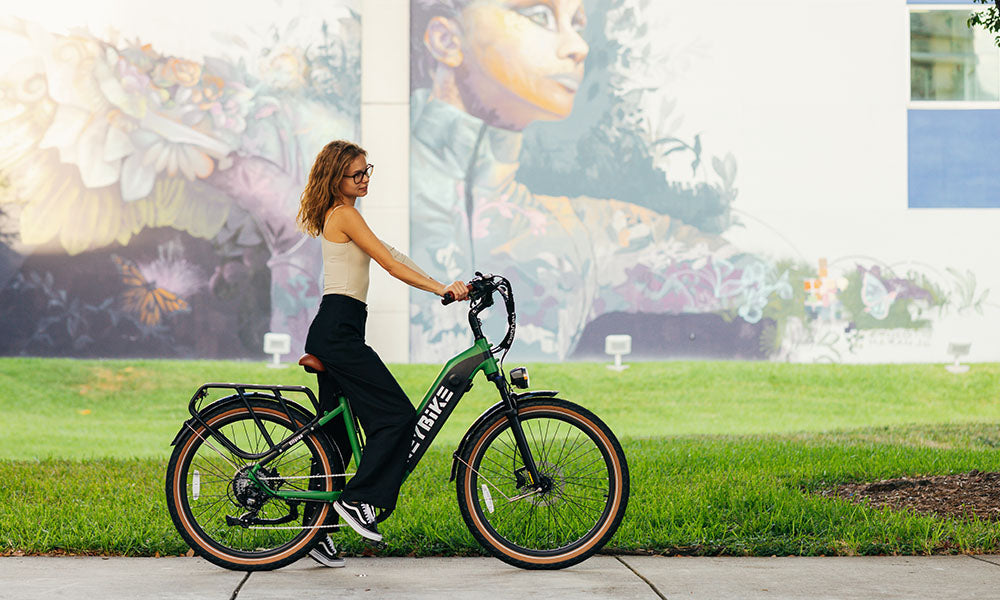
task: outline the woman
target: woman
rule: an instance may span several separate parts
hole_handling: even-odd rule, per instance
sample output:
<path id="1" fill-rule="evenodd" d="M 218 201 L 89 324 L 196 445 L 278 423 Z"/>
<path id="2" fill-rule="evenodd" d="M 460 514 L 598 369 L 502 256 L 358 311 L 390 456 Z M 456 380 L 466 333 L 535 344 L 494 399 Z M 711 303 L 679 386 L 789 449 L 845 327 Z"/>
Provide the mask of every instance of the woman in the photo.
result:
<path id="1" fill-rule="evenodd" d="M 740 252 L 722 238 L 625 200 L 626 193 L 608 198 L 538 195 L 517 179 L 524 129 L 533 122 L 565 119 L 572 111 L 590 49 L 583 36 L 587 18 L 583 0 L 413 0 L 411 14 L 414 91 L 411 101 L 411 251 L 432 275 L 453 277 L 474 270 L 504 273 L 521 292 L 519 299 L 518 355 L 529 359 L 562 360 L 573 355 L 587 327 L 606 316 L 616 320 L 614 333 L 627 333 L 647 341 L 646 352 L 755 358 L 766 321 L 762 312 L 773 296 L 791 297 L 791 287 L 770 264 Z M 410 355 L 420 361 L 443 360 L 467 333 L 458 315 L 436 315 L 425 298 L 414 295 Z M 627 156 L 607 159 L 618 162 L 610 181 L 627 177 Z"/>
<path id="2" fill-rule="evenodd" d="M 370 259 L 374 260 L 394 277 L 418 289 L 443 296 L 450 291 L 458 301 L 467 298 L 468 288 L 461 280 L 446 286 L 429 277 L 407 257 L 378 239 L 355 207 L 357 198 L 366 195 L 374 166 L 366 163 L 366 151 L 353 143 L 339 140 L 328 143 L 318 155 L 301 198 L 298 220 L 300 227 L 311 236 L 321 236 L 324 271 L 324 293 L 319 310 L 309 329 L 304 350 L 320 359 L 327 370 L 320 377 L 320 406 L 329 407 L 334 400 L 333 386 L 338 385 L 346 395 L 367 436 L 366 448 L 355 475 L 346 485 L 340 499 L 333 505 L 336 511 L 354 530 L 367 539 L 381 541 L 373 506 L 391 511 L 395 506 L 407 458 L 415 411 L 408 398 L 373 349 L 365 343 L 366 306 Z M 342 566 L 328 538 L 310 554 L 321 563 Z M 350 455 L 343 423 L 336 419 L 337 427 L 331 432 L 346 460 Z"/>

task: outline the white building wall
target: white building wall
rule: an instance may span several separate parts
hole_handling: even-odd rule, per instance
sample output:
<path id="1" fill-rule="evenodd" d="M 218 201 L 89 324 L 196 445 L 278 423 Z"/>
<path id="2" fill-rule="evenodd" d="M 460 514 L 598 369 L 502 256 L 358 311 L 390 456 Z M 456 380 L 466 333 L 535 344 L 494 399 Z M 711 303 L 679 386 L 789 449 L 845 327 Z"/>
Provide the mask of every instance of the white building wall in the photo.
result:
<path id="1" fill-rule="evenodd" d="M 738 246 L 782 256 L 792 253 L 816 264 L 820 257 L 872 257 L 892 265 L 913 263 L 942 271 L 949 267 L 975 272 L 980 289 L 1000 288 L 1000 271 L 996 267 L 1000 211 L 988 209 L 908 209 L 907 204 L 907 109 L 909 101 L 909 26 L 907 6 L 902 0 L 803 0 L 751 3 L 728 0 L 708 4 L 688 2 L 656 3 L 661 9 L 688 23 L 711 23 L 695 36 L 705 45 L 707 58 L 676 84 L 685 119 L 695 127 L 708 123 L 703 140 L 713 148 L 731 148 L 739 164 L 737 207 L 748 226 L 725 234 Z M 971 360 L 1000 359 L 1000 343 L 992 333 L 999 324 L 975 313 L 935 322 L 933 337 L 926 346 L 893 346 L 890 354 L 876 347 L 853 358 L 868 361 L 944 360 L 947 341 L 963 338 L 973 341 Z"/>

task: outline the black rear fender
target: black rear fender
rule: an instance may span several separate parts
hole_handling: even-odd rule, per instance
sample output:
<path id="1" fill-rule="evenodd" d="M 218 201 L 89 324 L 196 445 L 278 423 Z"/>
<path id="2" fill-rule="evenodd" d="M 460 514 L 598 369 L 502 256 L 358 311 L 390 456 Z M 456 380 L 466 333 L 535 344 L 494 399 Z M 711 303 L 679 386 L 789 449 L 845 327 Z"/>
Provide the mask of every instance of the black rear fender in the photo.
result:
<path id="1" fill-rule="evenodd" d="M 199 411 L 198 414 L 202 421 L 206 421 L 217 413 L 229 410 L 235 407 L 245 407 L 244 397 L 247 401 L 253 400 L 273 402 L 277 408 L 281 410 L 280 404 L 274 396 L 256 393 L 245 393 L 242 398 L 237 393 L 218 399 Z M 286 405 L 293 418 L 304 425 L 315 418 L 299 404 L 286 400 Z M 196 417 L 192 417 L 185 421 L 171 442 L 170 446 L 175 446 L 186 432 L 194 430 L 199 421 Z"/>

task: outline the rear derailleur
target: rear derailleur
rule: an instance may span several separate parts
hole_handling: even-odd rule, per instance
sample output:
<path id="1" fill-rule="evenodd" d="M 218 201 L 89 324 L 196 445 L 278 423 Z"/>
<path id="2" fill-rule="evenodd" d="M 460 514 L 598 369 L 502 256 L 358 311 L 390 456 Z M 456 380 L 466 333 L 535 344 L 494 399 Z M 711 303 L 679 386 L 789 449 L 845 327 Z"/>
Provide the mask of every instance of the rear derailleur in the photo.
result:
<path id="1" fill-rule="evenodd" d="M 233 478 L 229 491 L 234 504 L 249 509 L 239 517 L 226 515 L 227 526 L 248 528 L 254 526 L 279 525 L 295 521 L 299 518 L 298 501 L 286 501 L 289 511 L 287 515 L 274 519 L 258 518 L 258 514 L 271 498 L 269 494 L 250 478 L 249 471 L 252 465 L 248 465 L 240 470 Z M 284 482 L 278 474 L 276 469 L 260 468 L 256 473 L 259 478 L 267 482 L 267 486 L 272 489 L 278 489 Z"/>

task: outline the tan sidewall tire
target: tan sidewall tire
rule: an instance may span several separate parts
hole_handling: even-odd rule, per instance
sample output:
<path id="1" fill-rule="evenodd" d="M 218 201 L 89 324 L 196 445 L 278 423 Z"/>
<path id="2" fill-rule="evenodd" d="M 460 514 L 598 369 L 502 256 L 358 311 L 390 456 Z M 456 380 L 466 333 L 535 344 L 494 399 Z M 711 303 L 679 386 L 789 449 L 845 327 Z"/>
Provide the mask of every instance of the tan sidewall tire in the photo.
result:
<path id="1" fill-rule="evenodd" d="M 220 549 L 200 534 L 200 527 L 195 527 L 185 507 L 186 471 L 180 467 L 186 464 L 189 454 L 206 431 L 203 426 L 196 424 L 177 444 L 168 467 L 168 503 L 175 525 L 182 536 L 198 554 L 211 562 L 229 569 L 247 571 L 277 569 L 301 558 L 317 543 L 317 536 L 326 534 L 325 530 L 315 528 L 291 546 L 274 555 L 255 557 L 239 556 Z M 316 434 L 311 434 L 312 443 L 319 448 L 324 472 L 334 473 L 329 454 L 330 450 Z M 254 411 L 261 415 L 272 416 L 285 426 L 291 425 L 287 416 L 277 408 L 264 406 L 255 406 Z M 249 413 L 245 407 L 239 406 L 208 417 L 205 421 L 211 426 L 240 413 Z M 322 504 L 315 523 L 325 523 L 332 515 L 331 504 Z M 332 490 L 332 479 L 327 479 L 327 491 Z"/>
<path id="2" fill-rule="evenodd" d="M 519 552 L 497 537 L 484 522 L 476 508 L 478 500 L 472 482 L 474 471 L 460 463 L 459 484 L 459 503 L 464 506 L 462 511 L 471 532 L 493 555 L 507 563 L 524 568 L 535 569 L 560 569 L 579 563 L 601 548 L 617 530 L 627 505 L 629 483 L 627 466 L 620 445 L 607 427 L 597 417 L 569 402 L 558 400 L 546 400 L 527 403 L 519 407 L 518 414 L 523 419 L 540 412 L 565 416 L 571 422 L 594 434 L 611 459 L 613 483 L 611 507 L 597 531 L 591 533 L 585 542 L 563 553 L 546 556 L 535 556 Z M 481 452 L 485 443 L 497 429 L 504 427 L 507 421 L 501 414 L 477 433 L 462 459 L 475 466 L 472 458 Z"/>

